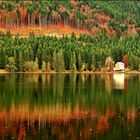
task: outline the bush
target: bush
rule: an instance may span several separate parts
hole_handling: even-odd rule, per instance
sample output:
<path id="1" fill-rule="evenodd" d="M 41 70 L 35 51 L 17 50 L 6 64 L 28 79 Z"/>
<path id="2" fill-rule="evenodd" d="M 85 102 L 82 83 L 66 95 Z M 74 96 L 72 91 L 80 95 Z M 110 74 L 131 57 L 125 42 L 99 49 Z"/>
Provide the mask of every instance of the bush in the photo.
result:
<path id="1" fill-rule="evenodd" d="M 139 70 L 140 60 L 140 58 L 138 56 L 130 55 L 129 58 L 129 64 L 130 68 L 135 70 Z"/>
<path id="2" fill-rule="evenodd" d="M 24 71 L 33 71 L 33 67 L 34 63 L 33 61 L 26 61 L 24 64 Z"/>
<path id="3" fill-rule="evenodd" d="M 114 66 L 114 62 L 112 58 L 111 57 L 107 57 L 105 63 L 105 67 L 107 71 L 112 71 Z"/>
<path id="4" fill-rule="evenodd" d="M 8 59 L 8 63 L 6 65 L 6 70 L 11 72 L 15 72 L 17 70 L 15 61 L 14 57 L 9 57 Z"/>

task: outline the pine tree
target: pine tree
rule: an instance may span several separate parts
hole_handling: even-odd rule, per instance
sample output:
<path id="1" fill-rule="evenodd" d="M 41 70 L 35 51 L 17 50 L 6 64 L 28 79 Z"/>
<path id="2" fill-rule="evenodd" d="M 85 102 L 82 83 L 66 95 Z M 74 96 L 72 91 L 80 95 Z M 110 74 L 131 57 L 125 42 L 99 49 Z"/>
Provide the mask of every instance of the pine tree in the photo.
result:
<path id="1" fill-rule="evenodd" d="M 76 58 L 75 53 L 74 51 L 71 55 L 70 66 L 70 71 L 72 72 L 76 72 L 77 71 L 76 64 Z"/>
<path id="2" fill-rule="evenodd" d="M 33 71 L 35 72 L 39 71 L 38 58 L 36 56 L 33 66 Z"/>
<path id="3" fill-rule="evenodd" d="M 63 51 L 61 49 L 60 51 L 57 55 L 57 71 L 60 72 L 64 72 L 65 70 L 64 62 L 64 58 Z"/>
<path id="4" fill-rule="evenodd" d="M 44 60 L 42 63 L 42 72 L 46 72 L 47 68 L 46 63 Z"/>
<path id="5" fill-rule="evenodd" d="M 82 67 L 82 61 L 80 53 L 78 55 L 78 63 L 77 61 L 78 65 L 78 70 L 80 71 Z"/>
<path id="6" fill-rule="evenodd" d="M 40 44 L 39 47 L 37 51 L 36 55 L 38 58 L 38 63 L 40 69 L 42 65 L 42 46 Z"/>
<path id="7" fill-rule="evenodd" d="M 51 72 L 51 65 L 49 61 L 47 62 L 47 66 L 46 70 L 47 72 Z"/>
<path id="8" fill-rule="evenodd" d="M 19 51 L 18 64 L 17 70 L 19 71 L 23 71 L 24 69 L 24 60 L 22 54 L 22 53 L 23 52 Z"/>
<path id="9" fill-rule="evenodd" d="M 57 61 L 56 50 L 54 50 L 52 58 L 52 70 L 55 71 L 56 71 L 57 67 Z"/>
<path id="10" fill-rule="evenodd" d="M 6 49 L 5 48 L 0 46 L 0 68 L 3 68 L 1 69 L 5 68 L 6 62 L 5 64 L 6 56 Z"/>
<path id="11" fill-rule="evenodd" d="M 95 68 L 96 62 L 94 54 L 92 54 L 91 63 L 91 71 L 94 72 L 96 68 L 96 66 Z"/>

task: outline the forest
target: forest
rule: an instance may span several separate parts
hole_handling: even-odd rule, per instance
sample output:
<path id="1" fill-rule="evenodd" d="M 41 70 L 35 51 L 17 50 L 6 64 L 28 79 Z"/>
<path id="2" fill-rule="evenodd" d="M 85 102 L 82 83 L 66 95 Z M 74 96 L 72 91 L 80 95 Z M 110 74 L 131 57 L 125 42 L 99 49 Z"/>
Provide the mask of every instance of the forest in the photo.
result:
<path id="1" fill-rule="evenodd" d="M 52 72 L 50 71 L 59 72 L 64 72 L 68 71 L 72 72 L 97 71 L 112 71 L 113 67 L 116 62 L 120 61 L 124 62 L 126 68 L 128 68 L 131 70 L 140 70 L 140 50 L 139 46 L 140 42 L 139 36 L 134 38 L 128 36 L 124 38 L 125 37 L 114 37 L 110 38 L 105 34 L 101 34 L 95 37 L 88 35 L 81 35 L 77 38 L 74 33 L 70 37 L 64 36 L 60 38 L 48 36 L 35 36 L 32 32 L 28 38 L 23 38 L 18 36 L 14 37 L 9 34 L 10 33 L 5 34 L 1 33 L 0 36 L 0 69 L 6 69 L 7 71 L 16 72 L 16 71 L 21 72 L 27 72 L 25 71 L 33 72 L 37 72 L 41 70 L 43 72 Z"/>
<path id="2" fill-rule="evenodd" d="M 22 26 L 38 26 L 41 28 L 46 27 L 49 25 L 67 25 L 73 28 L 82 30 L 86 29 L 90 32 L 92 32 L 92 30 L 96 30 L 100 29 L 105 30 L 110 30 L 110 32 L 115 31 L 117 35 L 121 35 L 123 33 L 127 32 L 127 30 L 132 27 L 128 27 L 134 23 L 135 27 L 139 27 L 140 23 L 139 18 L 140 20 L 140 2 L 138 1 L 96 1 L 92 0 L 88 1 L 84 0 L 58 0 L 60 1 L 52 0 L 31 0 L 27 1 L 21 0 L 13 0 L 9 1 L 1 0 L 0 3 L 0 27 L 5 28 L 8 30 Z M 104 25 L 108 26 L 107 27 L 107 28 L 103 26 Z"/>

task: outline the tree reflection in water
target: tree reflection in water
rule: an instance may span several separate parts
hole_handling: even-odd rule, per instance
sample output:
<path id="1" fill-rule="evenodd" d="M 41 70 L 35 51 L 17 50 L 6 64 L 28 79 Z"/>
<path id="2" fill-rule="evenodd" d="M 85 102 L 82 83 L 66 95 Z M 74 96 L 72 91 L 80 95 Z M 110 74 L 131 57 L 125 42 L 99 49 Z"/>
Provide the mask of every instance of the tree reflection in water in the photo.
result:
<path id="1" fill-rule="evenodd" d="M 95 138 L 108 139 L 124 139 L 130 137 L 130 139 L 137 139 L 140 135 L 139 131 L 140 127 L 140 96 L 139 92 L 140 86 L 140 76 L 136 75 L 129 75 L 123 74 L 123 78 L 117 78 L 112 74 L 40 74 L 10 74 L 8 75 L 0 75 L 0 139 L 70 139 L 91 139 Z M 126 94 L 116 94 L 121 88 L 121 92 Z M 121 84 L 116 80 L 121 79 Z M 117 77 L 122 75 L 117 74 Z"/>

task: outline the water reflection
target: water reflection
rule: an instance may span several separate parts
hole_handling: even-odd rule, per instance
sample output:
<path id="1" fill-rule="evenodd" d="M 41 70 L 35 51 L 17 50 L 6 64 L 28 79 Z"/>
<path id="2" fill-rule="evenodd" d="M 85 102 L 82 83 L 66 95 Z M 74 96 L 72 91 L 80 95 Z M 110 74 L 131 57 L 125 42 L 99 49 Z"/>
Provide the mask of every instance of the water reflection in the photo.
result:
<path id="1" fill-rule="evenodd" d="M 109 74 L 62 74 L 12 74 L 7 75 L 0 75 L 0 139 L 61 139 L 100 139 L 124 139 L 130 137 L 133 139 L 137 139 L 140 135 L 139 131 L 140 125 L 140 96 L 139 92 L 140 88 L 140 76 L 136 75 L 132 75 L 116 74 L 115 75 Z M 117 95 L 117 89 L 121 89 L 125 94 Z"/>
<path id="2" fill-rule="evenodd" d="M 114 88 L 117 89 L 124 89 L 124 80 L 125 78 L 124 73 L 115 73 L 114 75 L 113 73 L 114 84 Z"/>

